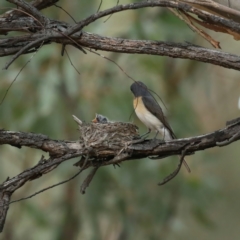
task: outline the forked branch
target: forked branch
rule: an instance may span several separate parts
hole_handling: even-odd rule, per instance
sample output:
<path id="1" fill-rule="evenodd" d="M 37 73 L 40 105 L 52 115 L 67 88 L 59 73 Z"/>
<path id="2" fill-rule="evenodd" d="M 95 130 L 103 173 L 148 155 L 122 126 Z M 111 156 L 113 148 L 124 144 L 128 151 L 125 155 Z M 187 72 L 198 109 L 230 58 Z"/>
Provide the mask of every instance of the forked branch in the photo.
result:
<path id="1" fill-rule="evenodd" d="M 86 170 L 90 167 L 94 167 L 94 169 L 82 186 L 81 191 L 84 192 L 99 167 L 120 163 L 126 161 L 146 158 L 149 157 L 157 159 L 175 155 L 182 155 L 182 159 L 185 155 L 193 154 L 194 152 L 218 146 L 221 147 L 229 144 L 240 139 L 240 118 L 239 118 L 232 121 L 228 122 L 226 127 L 208 134 L 189 138 L 179 139 L 167 142 L 163 142 L 162 140 L 137 140 L 130 142 L 126 142 L 125 147 L 121 147 L 117 150 L 115 145 L 110 140 L 106 151 L 106 141 L 101 142 L 97 145 L 88 147 L 81 141 L 68 141 L 52 140 L 47 136 L 40 134 L 29 133 L 0 130 L 0 145 L 6 144 L 20 148 L 23 146 L 38 149 L 49 153 L 50 157 L 47 159 L 41 158 L 38 164 L 26 170 L 14 177 L 6 179 L 0 186 L 0 233 L 3 229 L 3 228 L 11 196 L 15 191 L 27 182 L 38 178 L 45 174 L 50 172 L 64 162 L 75 157 L 86 156 L 89 160 L 81 167 Z M 173 177 L 180 171 L 180 166 L 174 173 Z M 163 183 L 167 182 L 170 179 L 165 179 Z"/>
<path id="2" fill-rule="evenodd" d="M 213 30 L 222 32 L 233 35 L 235 39 L 240 39 L 240 15 L 238 11 L 232 10 L 217 4 L 212 4 L 211 0 L 204 3 L 195 1 L 180 0 L 178 1 L 164 0 L 143 1 L 124 5 L 120 5 L 95 13 L 73 25 L 60 21 L 48 19 L 41 14 L 38 9 L 54 4 L 55 1 L 43 1 L 42 6 L 38 1 L 34 1 L 35 7 L 22 0 L 9 0 L 22 7 L 27 14 L 18 16 L 17 21 L 12 15 L 4 14 L 0 17 L 0 33 L 4 34 L 13 31 L 31 32 L 25 35 L 0 39 L 0 56 L 14 55 L 5 68 L 5 69 L 19 56 L 36 50 L 43 43 L 37 39 L 45 39 L 43 45 L 51 43 L 59 43 L 65 45 L 69 44 L 75 47 L 81 48 L 83 46 L 100 50 L 125 53 L 150 54 L 155 55 L 183 58 L 205 62 L 233 69 L 240 70 L 240 58 L 239 56 L 196 46 L 189 44 L 182 44 L 165 42 L 132 40 L 124 39 L 100 37 L 99 35 L 81 32 L 84 27 L 103 17 L 119 12 L 130 10 L 136 10 L 141 8 L 154 7 L 166 7 L 176 9 L 186 13 L 194 14 L 199 19 L 190 17 L 192 22 Z M 218 47 L 219 43 L 200 30 L 196 31 L 210 41 L 214 46 Z M 41 25 L 33 19 L 37 19 Z M 18 12 L 13 10 L 12 14 Z M 226 16 L 234 17 L 228 19 Z"/>

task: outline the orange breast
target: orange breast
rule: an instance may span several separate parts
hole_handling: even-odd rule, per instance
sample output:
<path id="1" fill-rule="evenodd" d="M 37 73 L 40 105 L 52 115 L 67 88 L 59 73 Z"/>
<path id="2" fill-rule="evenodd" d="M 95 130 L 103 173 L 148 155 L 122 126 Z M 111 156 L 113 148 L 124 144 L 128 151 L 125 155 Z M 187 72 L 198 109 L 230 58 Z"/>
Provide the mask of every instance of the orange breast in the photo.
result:
<path id="1" fill-rule="evenodd" d="M 142 101 L 142 97 L 136 97 L 138 98 L 134 98 L 133 102 L 134 110 L 139 113 L 142 113 L 146 111 L 146 109 Z"/>

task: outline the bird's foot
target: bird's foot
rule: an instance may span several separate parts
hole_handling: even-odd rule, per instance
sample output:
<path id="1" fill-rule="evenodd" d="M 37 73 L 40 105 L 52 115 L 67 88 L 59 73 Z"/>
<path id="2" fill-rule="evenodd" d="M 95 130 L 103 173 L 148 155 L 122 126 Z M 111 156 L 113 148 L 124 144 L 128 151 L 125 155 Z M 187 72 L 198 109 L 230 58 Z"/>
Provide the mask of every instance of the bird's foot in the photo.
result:
<path id="1" fill-rule="evenodd" d="M 166 142 L 164 141 L 166 140 L 154 138 L 150 140 L 153 142 L 157 142 L 156 141 L 161 144 Z"/>

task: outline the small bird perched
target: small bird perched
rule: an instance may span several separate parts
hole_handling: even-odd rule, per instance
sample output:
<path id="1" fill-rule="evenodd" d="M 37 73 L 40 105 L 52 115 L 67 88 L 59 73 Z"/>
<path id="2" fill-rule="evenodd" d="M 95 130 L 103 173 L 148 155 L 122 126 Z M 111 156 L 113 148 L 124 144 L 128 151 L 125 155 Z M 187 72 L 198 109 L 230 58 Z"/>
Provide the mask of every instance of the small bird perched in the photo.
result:
<path id="1" fill-rule="evenodd" d="M 155 137 L 160 133 L 160 134 L 163 138 L 163 140 L 170 140 L 176 138 L 176 137 L 166 118 L 163 113 L 162 109 L 156 101 L 149 92 L 147 86 L 143 83 L 139 81 L 134 83 L 131 86 L 131 90 L 135 97 L 133 101 L 134 108 L 135 112 L 138 117 L 147 127 L 149 131 L 146 134 L 150 133 L 153 129 L 157 133 Z"/>
<path id="2" fill-rule="evenodd" d="M 108 118 L 100 114 L 96 114 L 96 117 L 91 121 L 94 123 L 105 123 L 109 122 Z"/>
<path id="3" fill-rule="evenodd" d="M 164 141 L 165 140 L 169 140 L 176 139 L 176 135 L 175 135 L 166 118 L 164 115 L 162 110 L 160 106 L 150 93 L 146 85 L 140 81 L 137 81 L 132 84 L 130 88 L 134 96 L 133 104 L 135 112 L 138 117 L 144 124 L 148 128 L 148 132 L 145 135 L 149 133 L 153 130 L 157 132 L 156 133 L 155 139 L 159 133 L 160 133 Z M 190 170 L 187 164 L 184 159 L 184 164 L 188 171 L 190 172 Z"/>

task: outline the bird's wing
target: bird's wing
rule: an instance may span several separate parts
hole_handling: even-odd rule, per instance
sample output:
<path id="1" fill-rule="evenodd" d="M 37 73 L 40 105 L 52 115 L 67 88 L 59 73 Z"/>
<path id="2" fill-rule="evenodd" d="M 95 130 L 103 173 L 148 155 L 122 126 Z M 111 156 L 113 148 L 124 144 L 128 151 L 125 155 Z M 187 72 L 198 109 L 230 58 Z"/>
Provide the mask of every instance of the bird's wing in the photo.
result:
<path id="1" fill-rule="evenodd" d="M 165 127 L 166 128 L 167 128 L 170 133 L 172 137 L 172 138 L 176 138 L 176 137 L 166 118 L 163 113 L 162 109 L 161 108 L 155 99 L 151 96 L 143 96 L 142 99 L 143 102 L 148 111 L 150 112 L 162 122 Z"/>

